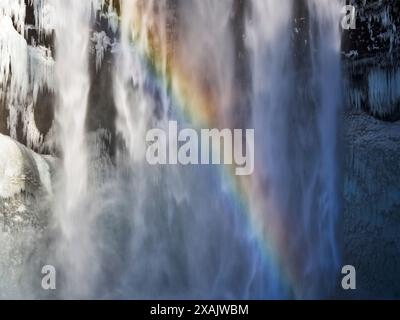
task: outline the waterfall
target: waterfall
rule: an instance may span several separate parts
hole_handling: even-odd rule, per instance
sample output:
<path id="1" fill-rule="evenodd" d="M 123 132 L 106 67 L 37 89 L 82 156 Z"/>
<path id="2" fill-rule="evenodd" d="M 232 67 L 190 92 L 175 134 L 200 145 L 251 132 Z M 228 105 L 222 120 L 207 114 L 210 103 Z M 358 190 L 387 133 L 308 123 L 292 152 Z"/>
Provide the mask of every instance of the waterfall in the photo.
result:
<path id="1" fill-rule="evenodd" d="M 196 128 L 196 124 L 182 115 L 179 93 L 186 84 L 192 91 L 188 95 L 207 95 L 214 103 L 216 118 L 209 125 L 223 126 L 227 124 L 233 111 L 228 109 L 232 101 L 234 58 L 233 35 L 229 19 L 233 8 L 233 1 L 216 2 L 207 0 L 183 2 L 176 12 L 171 6 L 171 1 L 125 1 L 122 7 L 121 37 L 115 73 L 114 94 L 118 113 L 117 129 L 125 147 L 120 151 L 117 177 L 113 183 L 119 185 L 115 189 L 121 190 L 123 183 L 124 195 L 118 195 L 119 202 L 124 204 L 118 213 L 127 219 L 132 231 L 126 244 L 130 256 L 126 258 L 122 278 L 124 282 L 120 291 L 121 297 L 194 298 L 260 298 L 264 296 L 277 297 L 282 296 L 277 283 L 268 283 L 264 279 L 272 279 L 272 271 L 251 231 L 243 210 L 234 196 L 227 191 L 230 187 L 222 178 L 216 166 L 203 167 L 189 166 L 150 167 L 144 158 L 145 146 L 145 133 L 150 127 L 166 128 L 170 119 L 178 120 L 180 126 Z M 216 33 L 204 34 L 204 25 L 208 25 Z M 177 27 L 174 23 L 179 24 L 179 30 L 167 29 Z M 175 22 L 175 15 L 183 18 Z M 235 272 L 237 268 L 241 270 L 240 275 Z M 172 40 L 177 36 L 179 41 Z"/>
<path id="2" fill-rule="evenodd" d="M 340 252 L 336 235 L 340 206 L 340 171 L 338 155 L 338 134 L 341 101 L 340 46 L 340 1 L 328 0 L 248 0 L 184 0 L 120 0 L 115 10 L 112 1 L 81 1 L 35 0 L 35 27 L 46 35 L 55 34 L 54 59 L 41 47 L 29 52 L 46 57 L 39 75 L 26 77 L 23 71 L 11 75 L 26 82 L 31 79 L 32 87 L 16 88 L 16 98 L 32 90 L 33 101 L 41 87 L 48 86 L 56 95 L 54 135 L 61 164 L 55 176 L 55 195 L 47 239 L 51 244 L 41 251 L 39 260 L 55 266 L 60 276 L 59 290 L 53 295 L 64 298 L 148 298 L 220 299 L 309 298 L 333 296 L 337 281 Z M 190 128 L 198 132 L 204 128 L 255 129 L 255 171 L 251 177 L 236 177 L 229 166 L 209 165 L 187 165 L 151 166 L 146 160 L 146 133 L 153 128 L 166 130 L 170 120 L 177 121 L 179 128 Z M 91 113 L 89 93 L 104 68 L 111 68 L 111 77 L 106 80 L 112 90 L 115 115 L 102 115 L 113 125 L 95 130 L 88 129 L 87 120 Z M 8 63 L 16 64 L 15 46 L 27 46 L 26 42 L 20 34 L 17 41 L 10 42 L 10 63 L 0 62 L 0 79 L 8 77 Z M 115 147 L 115 152 L 108 152 L 107 143 Z M 10 20 L 0 21 L 12 29 Z M 19 12 L 16 21 L 23 27 Z"/>
<path id="3" fill-rule="evenodd" d="M 60 184 L 55 211 L 57 222 L 60 229 L 59 243 L 57 254 L 66 273 L 67 283 L 75 290 L 82 282 L 88 263 L 87 255 L 88 245 L 87 240 L 88 228 L 93 227 L 88 224 L 88 216 L 85 212 L 84 206 L 87 195 L 87 187 L 88 167 L 87 150 L 85 138 L 85 121 L 87 112 L 88 96 L 90 85 L 90 80 L 88 63 L 89 57 L 90 17 L 91 2 L 87 1 L 71 0 L 73 1 L 56 1 L 54 6 L 57 22 L 55 27 L 56 39 L 55 47 L 56 53 L 55 75 L 57 86 L 58 103 L 55 117 L 58 125 L 59 141 L 63 160 Z"/>
<path id="4" fill-rule="evenodd" d="M 343 101 L 341 86 L 341 60 L 340 56 L 341 44 L 341 34 L 336 22 L 341 19 L 339 13 L 343 1 L 319 1 L 313 0 L 309 3 L 311 15 L 315 18 L 314 32 L 311 41 L 311 47 L 313 51 L 312 60 L 312 77 L 313 85 L 316 91 L 315 95 L 317 106 L 319 106 L 317 121 L 318 121 L 319 151 L 315 171 L 320 181 L 313 186 L 319 191 L 318 202 L 318 216 L 315 228 L 317 236 L 321 241 L 313 248 L 318 271 L 331 273 L 332 277 L 322 286 L 315 290 L 320 293 L 324 290 L 331 291 L 335 285 L 340 268 L 340 252 L 337 238 L 339 215 L 341 208 L 341 190 L 339 146 L 339 132 Z M 315 197 L 315 191 L 309 197 Z M 315 211 L 310 213 L 316 215 Z"/>
<path id="5" fill-rule="evenodd" d="M 284 261 L 296 267 L 296 281 L 300 283 L 301 292 L 296 293 L 303 297 L 314 297 L 332 291 L 337 276 L 339 259 L 336 236 L 339 211 L 338 151 L 337 147 L 339 114 L 341 102 L 340 79 L 340 31 L 338 25 L 340 9 L 340 1 L 283 2 L 277 5 L 275 1 L 253 0 L 252 17 L 248 22 L 248 44 L 251 55 L 252 81 L 252 109 L 258 149 L 260 174 L 269 192 L 268 214 L 284 220 L 289 237 L 286 241 Z M 308 6 L 310 12 L 304 11 L 304 6 Z"/>

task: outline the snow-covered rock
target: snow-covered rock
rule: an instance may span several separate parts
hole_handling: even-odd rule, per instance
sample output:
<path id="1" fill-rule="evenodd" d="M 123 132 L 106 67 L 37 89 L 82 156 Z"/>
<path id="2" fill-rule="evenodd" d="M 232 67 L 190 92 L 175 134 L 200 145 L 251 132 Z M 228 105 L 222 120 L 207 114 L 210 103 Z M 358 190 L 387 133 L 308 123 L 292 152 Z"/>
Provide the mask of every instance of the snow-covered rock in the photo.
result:
<path id="1" fill-rule="evenodd" d="M 52 174 L 55 162 L 53 158 L 39 155 L 35 153 L 9 137 L 0 134 L 0 224 L 4 228 L 29 224 L 30 225 L 43 226 L 45 222 L 46 216 L 49 210 L 52 193 Z"/>

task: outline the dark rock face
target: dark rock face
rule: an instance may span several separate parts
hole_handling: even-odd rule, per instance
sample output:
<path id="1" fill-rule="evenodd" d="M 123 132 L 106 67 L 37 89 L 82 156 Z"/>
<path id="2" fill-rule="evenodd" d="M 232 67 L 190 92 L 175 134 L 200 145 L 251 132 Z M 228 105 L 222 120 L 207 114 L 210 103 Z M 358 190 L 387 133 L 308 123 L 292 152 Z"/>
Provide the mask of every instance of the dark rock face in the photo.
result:
<path id="1" fill-rule="evenodd" d="M 8 134 L 9 132 L 7 124 L 8 115 L 8 111 L 6 107 L 6 103 L 5 103 L 4 99 L 0 99 L 0 133 L 4 134 Z"/>
<path id="2" fill-rule="evenodd" d="M 43 134 L 47 134 L 50 130 L 54 119 L 54 115 L 55 97 L 53 93 L 48 90 L 39 91 L 38 95 L 37 102 L 34 109 L 34 117 L 35 123 L 39 131 Z"/>
<path id="3" fill-rule="evenodd" d="M 103 60 L 100 66 L 96 66 L 96 50 L 93 43 L 90 54 L 90 65 L 91 87 L 89 93 L 89 99 L 86 123 L 86 127 L 89 132 L 93 132 L 97 130 L 105 129 L 111 135 L 105 142 L 107 153 L 113 156 L 115 152 L 115 140 L 116 130 L 115 126 L 116 112 L 113 93 L 113 72 L 114 60 L 110 46 L 105 50 Z M 97 32 L 107 31 L 103 34 L 110 39 L 113 39 L 116 35 L 108 27 L 108 21 L 101 17 L 94 25 L 94 31 Z"/>
<path id="4" fill-rule="evenodd" d="M 356 29 L 346 31 L 344 37 L 343 48 L 344 52 L 357 51 L 357 59 L 377 58 L 381 57 L 384 64 L 388 64 L 386 60 L 390 54 L 394 54 L 399 51 L 400 37 L 398 32 L 400 25 L 400 2 L 388 0 L 378 1 L 353 0 L 349 2 L 356 7 L 357 13 L 357 18 Z"/>
<path id="5" fill-rule="evenodd" d="M 400 27 L 400 3 L 396 1 L 367 1 L 354 0 L 350 2 L 357 7 L 357 24 L 355 30 L 344 31 L 343 40 L 344 63 L 346 79 L 346 86 L 345 90 L 348 108 L 358 111 L 362 110 L 379 119 L 386 121 L 395 121 L 400 120 L 400 74 L 398 62 L 400 50 L 400 35 L 398 31 Z"/>

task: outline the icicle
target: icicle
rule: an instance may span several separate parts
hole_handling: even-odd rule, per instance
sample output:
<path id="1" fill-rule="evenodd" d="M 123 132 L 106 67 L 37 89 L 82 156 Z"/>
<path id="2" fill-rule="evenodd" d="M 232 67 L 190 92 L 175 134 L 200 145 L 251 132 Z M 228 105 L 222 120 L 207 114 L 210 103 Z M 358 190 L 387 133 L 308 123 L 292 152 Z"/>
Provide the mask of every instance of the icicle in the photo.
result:
<path id="1" fill-rule="evenodd" d="M 371 111 L 373 114 L 381 116 L 386 116 L 395 111 L 396 107 L 400 100 L 400 70 L 391 70 L 373 69 L 368 76 L 368 98 Z"/>
<path id="2" fill-rule="evenodd" d="M 22 122 L 23 124 L 23 134 L 26 139 L 26 143 L 28 147 L 32 149 L 34 148 L 38 148 L 42 145 L 44 141 L 44 137 L 43 135 L 38 129 L 35 122 L 33 105 L 32 103 L 28 105 L 27 109 L 23 114 Z"/>
<path id="3" fill-rule="evenodd" d="M 43 33 L 47 35 L 52 33 L 54 29 L 55 25 L 55 17 L 56 19 L 54 6 L 51 0 L 30 0 L 30 4 L 33 5 L 34 9 L 35 23 L 35 27 L 40 35 Z"/>
<path id="4" fill-rule="evenodd" d="M 25 25 L 25 1 L 23 0 L 0 0 L 0 17 L 3 16 L 7 16 L 14 20 L 17 30 L 22 34 L 23 34 Z"/>
<path id="5" fill-rule="evenodd" d="M 0 89 L 0 96 L 4 98 L 6 91 L 9 99 L 12 101 L 18 101 L 26 96 L 29 88 L 29 81 L 27 73 L 27 63 L 28 59 L 27 52 L 27 44 L 22 35 L 15 30 L 10 16 L 0 16 Z M 9 89 L 5 88 L 9 85 Z"/>
<path id="6" fill-rule="evenodd" d="M 106 51 L 111 45 L 111 41 L 104 31 L 100 31 L 102 32 L 94 32 L 91 41 L 95 42 L 96 62 L 96 70 L 97 72 L 100 68 Z"/>
<path id="7" fill-rule="evenodd" d="M 54 59 L 52 58 L 50 50 L 46 48 L 41 46 L 35 47 L 29 46 L 28 50 L 29 52 L 29 66 L 30 82 L 33 93 L 33 97 L 34 103 L 36 103 L 38 94 L 40 90 L 47 89 L 53 91 L 55 90 L 54 69 Z"/>

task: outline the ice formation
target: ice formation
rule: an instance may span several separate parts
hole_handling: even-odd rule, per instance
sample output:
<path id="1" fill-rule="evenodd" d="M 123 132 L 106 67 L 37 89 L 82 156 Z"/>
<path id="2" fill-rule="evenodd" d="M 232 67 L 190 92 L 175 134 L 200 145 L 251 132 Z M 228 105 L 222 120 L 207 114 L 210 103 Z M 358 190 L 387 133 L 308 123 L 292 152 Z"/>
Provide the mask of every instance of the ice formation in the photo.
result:
<path id="1" fill-rule="evenodd" d="M 25 26 L 25 11 L 26 9 L 24 1 L 9 1 L 1 0 L 0 6 L 0 96 L 6 103 L 9 113 L 8 121 L 7 121 L 10 134 L 13 138 L 17 138 L 17 128 L 19 119 L 33 119 L 33 108 L 28 107 L 31 103 L 36 101 L 39 90 L 46 88 L 52 90 L 54 85 L 52 68 L 54 63 L 50 50 L 41 46 L 29 45 L 24 37 L 27 26 Z M 42 18 L 48 16 L 49 6 L 44 4 L 42 0 L 34 1 L 36 19 L 43 30 L 48 30 L 49 23 L 40 22 Z M 22 123 L 26 137 L 31 143 L 35 142 L 43 141 L 43 137 L 33 139 L 29 139 L 33 132 L 27 128 L 32 128 L 35 136 L 40 135 L 33 121 L 29 123 Z M 32 114 L 24 114 L 27 112 L 32 112 Z"/>
<path id="2" fill-rule="evenodd" d="M 393 70 L 385 70 L 377 68 L 370 71 L 368 78 L 368 98 L 371 112 L 376 115 L 385 116 L 395 111 L 398 107 L 400 103 L 400 70 L 397 69 Z"/>
<path id="3" fill-rule="evenodd" d="M 50 34 L 53 32 L 55 24 L 55 17 L 54 7 L 51 0 L 30 0 L 30 3 L 34 6 L 35 26 L 39 33 Z"/>
<path id="4" fill-rule="evenodd" d="M 53 92 L 57 91 L 54 75 L 55 60 L 53 51 L 39 42 L 43 35 L 48 36 L 56 32 L 57 27 L 56 14 L 57 1 L 51 0 L 31 0 L 27 2 L 23 0 L 0 0 L 0 98 L 5 102 L 9 113 L 7 121 L 9 132 L 12 137 L 17 139 L 17 129 L 21 119 L 25 139 L 30 147 L 40 150 L 48 139 L 45 135 L 38 130 L 35 124 L 33 113 L 37 102 L 40 91 Z M 118 26 L 118 17 L 113 7 L 113 1 L 97 0 L 92 0 L 88 6 L 96 15 L 100 14 L 108 20 L 110 29 L 115 33 Z M 96 69 L 100 68 L 105 52 L 111 45 L 111 41 L 104 31 L 93 34 L 94 48 L 96 56 Z M 27 4 L 33 8 L 34 20 L 34 25 L 26 25 L 26 16 Z M 31 29 L 36 30 L 39 40 L 28 38 Z"/>
<path id="5" fill-rule="evenodd" d="M 51 91 L 55 91 L 54 70 L 54 60 L 52 57 L 50 49 L 42 46 L 29 46 L 28 50 L 29 54 L 29 68 L 30 82 L 33 95 L 33 99 L 36 104 L 38 94 L 40 90 L 46 89 Z"/>
<path id="6" fill-rule="evenodd" d="M 392 121 L 398 120 L 399 114 L 400 91 L 398 63 L 400 36 L 398 30 L 400 23 L 397 4 L 387 4 L 391 1 L 371 1 L 371 4 L 358 6 L 358 13 L 357 28 L 354 32 L 344 33 L 344 38 L 348 37 L 343 59 L 348 62 L 346 66 L 347 70 L 346 74 L 348 83 L 346 87 L 347 102 L 350 108 L 355 111 L 364 110 L 375 117 Z M 351 3 L 357 5 L 356 0 Z"/>
<path id="7" fill-rule="evenodd" d="M 95 43 L 96 61 L 96 70 L 98 71 L 101 66 L 102 62 L 104 58 L 104 55 L 106 51 L 112 44 L 110 39 L 103 30 L 100 32 L 94 32 L 91 40 Z"/>
<path id="8" fill-rule="evenodd" d="M 6 16 L 12 18 L 15 22 L 17 29 L 20 33 L 24 33 L 25 19 L 25 0 L 0 0 L 0 17 L 2 17 Z"/>
<path id="9" fill-rule="evenodd" d="M 0 79 L 1 97 L 5 98 L 7 92 L 7 98 L 12 101 L 19 101 L 27 95 L 29 83 L 29 79 L 27 73 L 27 43 L 21 34 L 17 32 L 13 25 L 12 18 L 9 16 L 0 16 L 0 54 L 1 58 L 0 63 Z"/>

